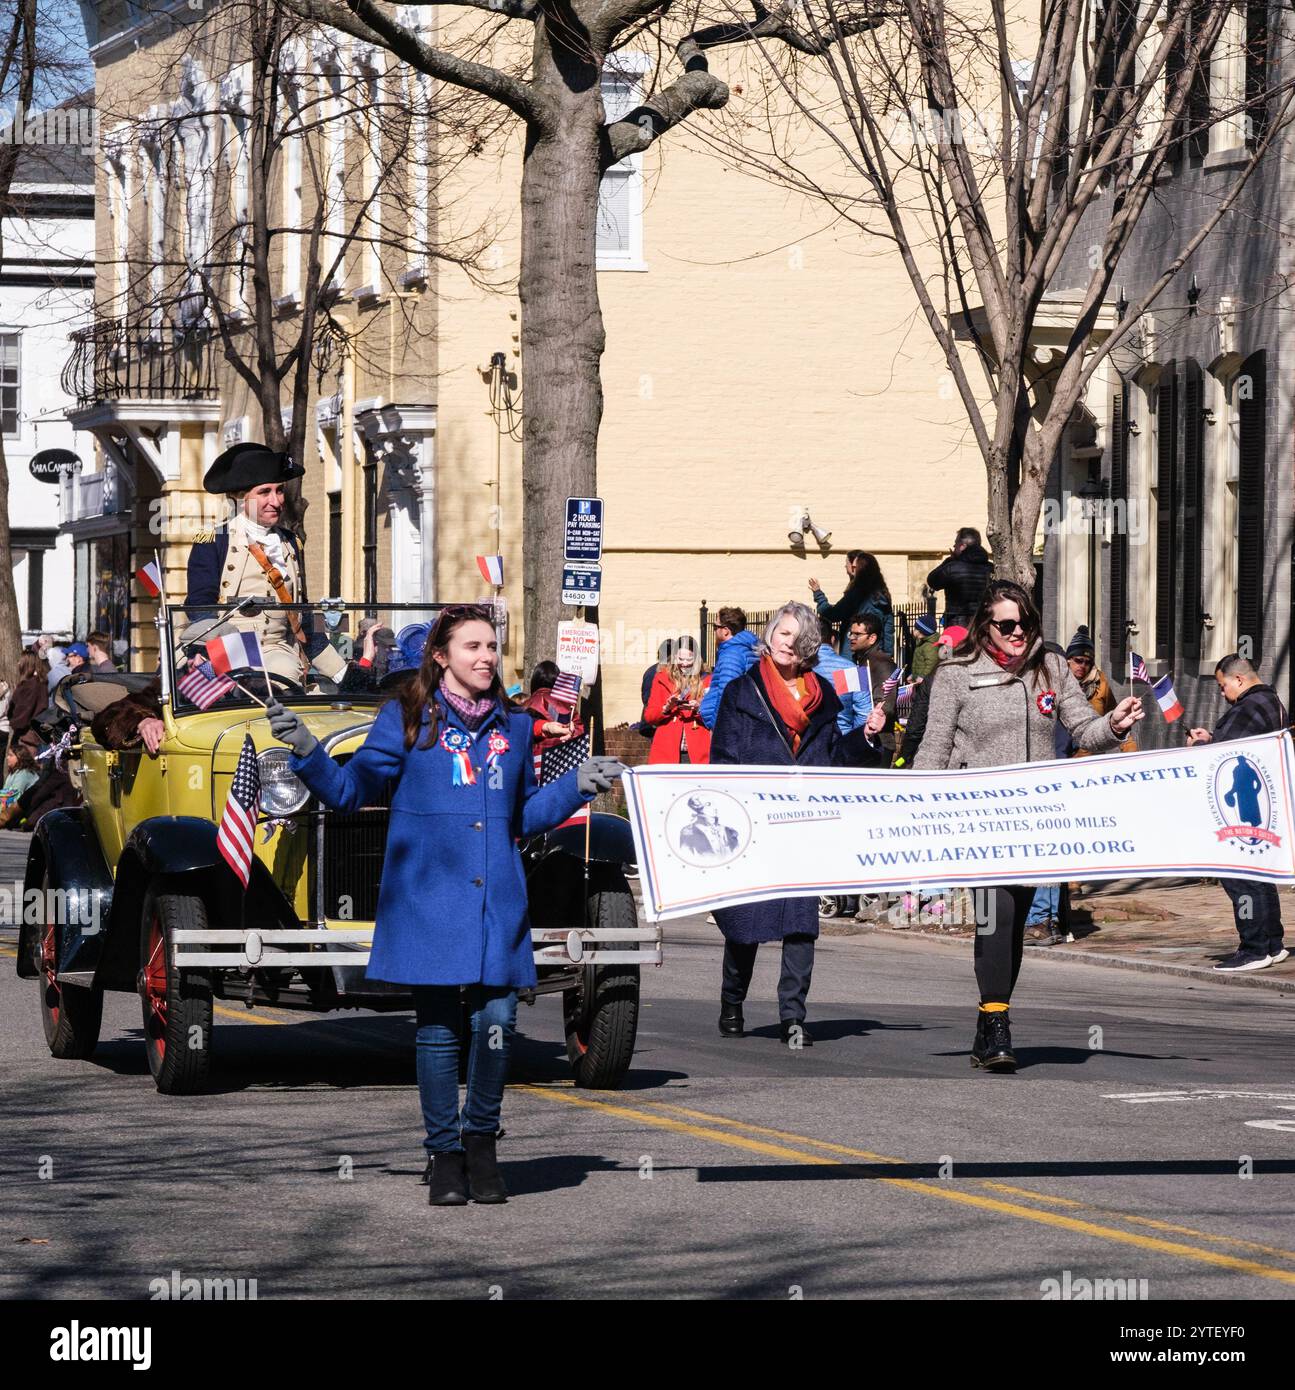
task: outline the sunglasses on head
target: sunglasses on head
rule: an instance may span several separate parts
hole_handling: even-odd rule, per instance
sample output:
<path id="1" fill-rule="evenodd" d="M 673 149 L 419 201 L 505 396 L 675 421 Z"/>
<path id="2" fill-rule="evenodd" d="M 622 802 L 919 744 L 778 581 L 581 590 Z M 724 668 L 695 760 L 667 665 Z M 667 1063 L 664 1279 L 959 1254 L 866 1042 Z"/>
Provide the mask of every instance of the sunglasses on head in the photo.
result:
<path id="1" fill-rule="evenodd" d="M 459 619 L 478 619 L 493 624 L 493 615 L 485 606 L 478 604 L 459 604 L 448 606 L 440 611 L 428 639 L 437 637 L 450 622 Z"/>

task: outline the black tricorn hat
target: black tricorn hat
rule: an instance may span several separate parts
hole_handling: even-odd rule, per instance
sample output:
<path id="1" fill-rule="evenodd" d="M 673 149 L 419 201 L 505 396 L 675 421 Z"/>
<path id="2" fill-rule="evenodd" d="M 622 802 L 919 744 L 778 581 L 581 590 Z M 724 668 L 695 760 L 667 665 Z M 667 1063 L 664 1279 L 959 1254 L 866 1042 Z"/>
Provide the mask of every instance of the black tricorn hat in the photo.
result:
<path id="1" fill-rule="evenodd" d="M 272 450 L 263 444 L 246 442 L 234 445 L 219 455 L 208 470 L 204 478 L 204 489 L 210 493 L 222 494 L 243 492 L 265 483 L 286 483 L 304 475 L 304 467 L 293 462 L 289 454 Z"/>

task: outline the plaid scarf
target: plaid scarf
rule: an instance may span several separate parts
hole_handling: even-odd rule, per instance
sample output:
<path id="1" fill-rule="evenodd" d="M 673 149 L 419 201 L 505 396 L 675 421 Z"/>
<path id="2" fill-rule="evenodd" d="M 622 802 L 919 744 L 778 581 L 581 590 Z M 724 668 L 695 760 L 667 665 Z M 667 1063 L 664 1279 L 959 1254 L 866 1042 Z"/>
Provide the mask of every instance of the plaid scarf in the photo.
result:
<path id="1" fill-rule="evenodd" d="M 469 732 L 475 732 L 497 706 L 495 696 L 485 696 L 475 700 L 458 696 L 441 686 L 440 693 L 446 701 L 458 714 Z"/>

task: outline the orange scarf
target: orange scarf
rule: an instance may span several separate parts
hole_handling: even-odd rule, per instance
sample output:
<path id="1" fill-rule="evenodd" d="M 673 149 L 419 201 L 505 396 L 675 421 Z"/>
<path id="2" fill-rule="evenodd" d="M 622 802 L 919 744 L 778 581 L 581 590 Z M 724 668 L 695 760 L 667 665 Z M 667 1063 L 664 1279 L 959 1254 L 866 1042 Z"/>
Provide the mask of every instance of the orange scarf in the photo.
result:
<path id="1" fill-rule="evenodd" d="M 810 717 L 822 700 L 822 689 L 817 680 L 811 680 L 807 673 L 798 677 L 796 683 L 799 699 L 793 696 L 768 653 L 761 657 L 759 668 L 760 678 L 775 712 L 789 732 L 793 753 L 798 751 L 802 735 L 808 726 Z"/>

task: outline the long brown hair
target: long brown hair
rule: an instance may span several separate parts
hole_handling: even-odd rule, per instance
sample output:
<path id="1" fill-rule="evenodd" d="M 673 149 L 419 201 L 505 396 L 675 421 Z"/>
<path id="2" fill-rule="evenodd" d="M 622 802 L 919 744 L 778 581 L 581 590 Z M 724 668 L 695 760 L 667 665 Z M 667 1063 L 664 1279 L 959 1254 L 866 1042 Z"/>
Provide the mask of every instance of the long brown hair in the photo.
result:
<path id="1" fill-rule="evenodd" d="M 456 605 L 443 609 L 433 626 L 426 641 L 420 666 L 412 680 L 407 681 L 400 693 L 405 746 L 407 750 L 415 746 L 425 712 L 430 716 L 429 732 L 421 748 L 430 748 L 436 742 L 439 720 L 439 706 L 434 697 L 443 679 L 444 669 L 435 659 L 435 653 L 446 653 L 452 634 L 466 622 L 482 621 L 492 625 L 492 616 L 485 607 L 472 605 Z M 497 666 L 493 682 L 486 693 L 501 703 L 507 713 L 515 707 L 507 695 Z"/>
<path id="2" fill-rule="evenodd" d="M 48 677 L 49 670 L 48 663 L 34 652 L 25 651 L 18 657 L 17 668 L 17 676 L 19 681 L 39 676 L 44 678 Z"/>
<path id="3" fill-rule="evenodd" d="M 684 700 L 694 704 L 699 703 L 704 689 L 704 672 L 700 653 L 695 642 L 685 636 L 677 642 L 669 660 L 661 669 L 665 670 L 678 695 Z M 685 674 L 678 662 L 679 655 L 685 648 L 693 653 L 694 660 L 690 671 Z"/>
<path id="4" fill-rule="evenodd" d="M 1037 673 L 1043 668 L 1046 651 L 1041 639 L 1042 619 L 1030 593 L 1022 586 L 1010 580 L 995 580 L 989 584 L 971 622 L 967 636 L 952 655 L 956 659 L 972 659 L 982 651 L 988 651 L 993 645 L 990 635 L 992 608 L 1000 602 L 1011 601 L 1017 605 L 1026 641 L 1025 653 L 1018 671 L 1023 678 L 1029 673 L 1037 682 Z"/>

